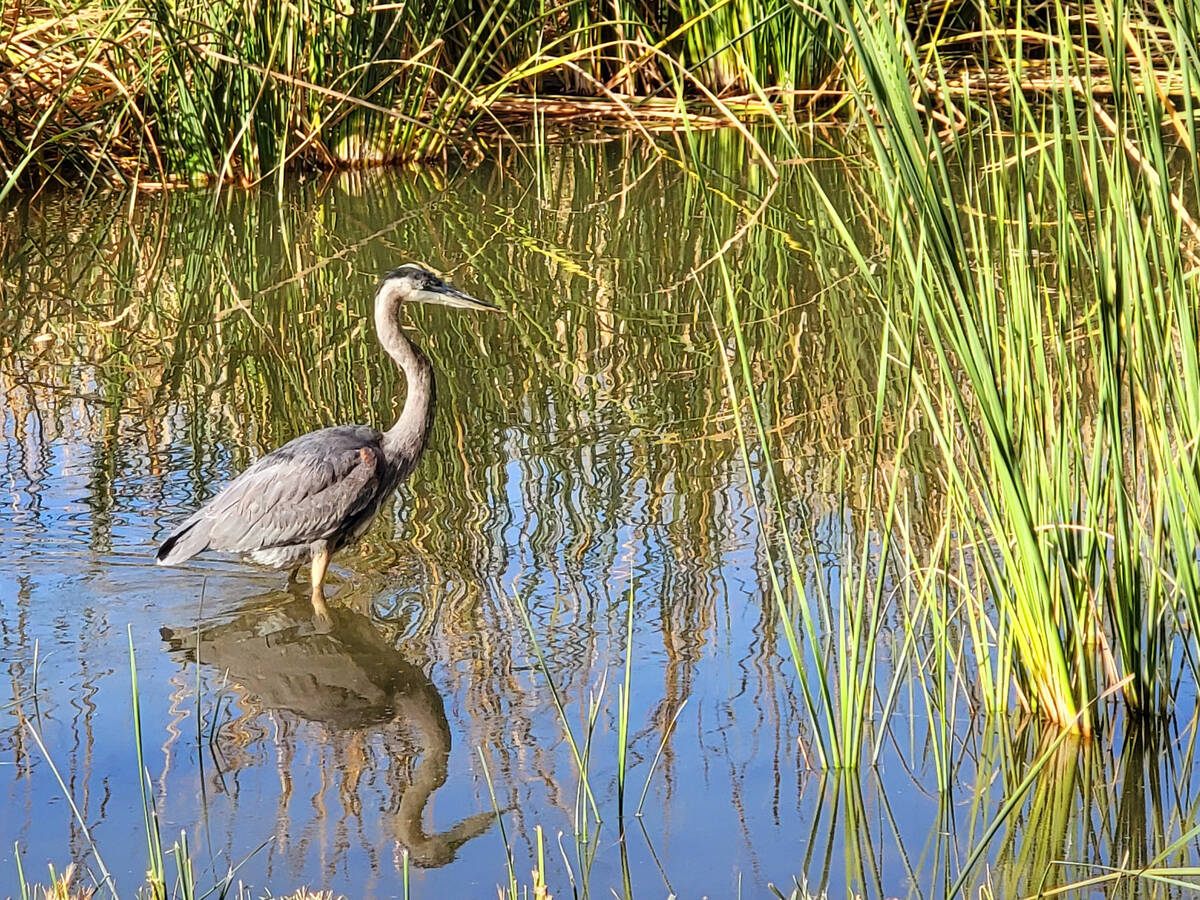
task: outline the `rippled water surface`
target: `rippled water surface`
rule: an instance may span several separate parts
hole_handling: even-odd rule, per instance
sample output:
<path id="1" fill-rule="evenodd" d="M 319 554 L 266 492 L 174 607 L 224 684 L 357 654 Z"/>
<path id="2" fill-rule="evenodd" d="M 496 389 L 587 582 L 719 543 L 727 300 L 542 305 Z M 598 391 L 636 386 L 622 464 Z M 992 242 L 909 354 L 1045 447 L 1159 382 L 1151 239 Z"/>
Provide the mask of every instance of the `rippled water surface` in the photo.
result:
<path id="1" fill-rule="evenodd" d="M 963 868 L 1008 897 L 1089 874 L 1055 861 L 1147 863 L 1191 824 L 1196 804 L 1188 747 L 1064 743 L 979 858 L 971 856 L 1042 745 L 1012 722 L 982 723 L 963 700 L 948 761 L 933 754 L 918 669 L 891 679 L 904 631 L 887 628 L 876 652 L 893 715 L 876 764 L 853 776 L 822 775 L 772 587 L 773 533 L 807 535 L 809 588 L 835 589 L 845 552 L 870 530 L 858 514 L 873 478 L 869 438 L 880 324 L 869 300 L 833 288 L 852 265 L 816 223 L 815 178 L 870 241 L 872 218 L 845 180 L 845 161 L 808 161 L 789 170 L 764 214 L 754 213 L 768 181 L 735 134 L 703 136 L 697 154 L 632 138 L 581 137 L 448 176 L 402 172 L 339 176 L 215 196 L 199 192 L 78 202 L 50 196 L 7 211 L 0 227 L 0 394 L 3 404 L 0 450 L 0 651 L 7 680 L 0 704 L 0 896 L 17 890 L 16 846 L 27 875 L 73 861 L 131 893 L 145 879 L 147 852 L 131 685 L 130 645 L 135 653 L 146 783 L 166 845 L 184 833 L 202 887 L 226 876 L 277 894 L 310 884 L 358 898 L 403 896 L 406 853 L 414 897 L 493 897 L 511 878 L 528 885 L 541 826 L 547 877 L 555 896 L 767 896 L 768 884 L 877 896 L 942 897 Z M 155 542 L 246 464 L 293 435 L 336 422 L 390 423 L 404 394 L 402 381 L 374 342 L 369 303 L 379 271 L 418 259 L 506 309 L 502 317 L 433 308 L 406 310 L 405 325 L 436 366 L 440 407 L 428 454 L 361 544 L 335 561 L 332 631 L 314 629 L 303 589 L 287 589 L 285 575 L 212 555 L 169 570 L 153 566 Z M 740 367 L 715 250 L 733 237 L 726 260 L 746 335 L 749 366 L 782 493 L 779 514 L 766 498 L 764 450 L 738 433 Z M 630 661 L 623 838 L 619 805 L 620 711 Z M 884 438 L 926 442 L 920 424 L 885 417 Z M 912 497 L 937 489 L 933 472 L 910 472 Z"/>

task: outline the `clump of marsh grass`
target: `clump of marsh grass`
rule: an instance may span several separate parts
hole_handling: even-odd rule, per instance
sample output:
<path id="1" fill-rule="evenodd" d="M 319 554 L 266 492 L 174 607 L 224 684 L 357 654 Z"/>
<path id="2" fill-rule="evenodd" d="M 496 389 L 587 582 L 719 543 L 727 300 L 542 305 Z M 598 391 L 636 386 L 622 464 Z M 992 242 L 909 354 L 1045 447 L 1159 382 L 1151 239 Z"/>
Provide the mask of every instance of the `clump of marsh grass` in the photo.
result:
<path id="1" fill-rule="evenodd" d="M 21 868 L 19 852 L 14 855 L 17 862 L 20 897 L 24 900 L 92 900 L 96 892 L 95 888 L 79 885 L 74 864 L 70 864 L 60 873 L 56 871 L 53 865 L 49 866 L 49 885 L 30 884 L 26 880 L 25 875 Z"/>
<path id="2" fill-rule="evenodd" d="M 77 188 L 96 182 L 127 181 L 140 165 L 160 163 L 153 130 L 138 104 L 155 56 L 152 30 L 129 2 L 47 2 L 5 4 L 0 13 L 3 48 L 0 70 L 0 200 L 16 185 L 41 186 L 54 183 Z M 143 48 L 145 55 L 130 52 L 130 48 Z"/>
<path id="3" fill-rule="evenodd" d="M 874 183 L 881 207 L 891 211 L 889 265 L 881 272 L 860 264 L 860 273 L 880 298 L 904 298 L 897 324 L 911 335 L 903 362 L 912 367 L 914 389 L 946 461 L 948 531 L 958 544 L 956 569 L 943 567 L 968 621 L 977 689 L 988 709 L 1005 710 L 1011 702 L 1066 729 L 1093 732 L 1100 700 L 1117 691 L 1134 714 L 1159 715 L 1168 709 L 1180 659 L 1179 644 L 1194 640 L 1176 624 L 1200 610 L 1194 552 L 1200 532 L 1200 488 L 1196 474 L 1200 413 L 1194 220 L 1174 186 L 1164 120 L 1177 146 L 1195 148 L 1195 127 L 1133 62 L 1153 55 L 1148 42 L 1164 32 L 1186 42 L 1186 22 L 1171 11 L 1118 3 L 1093 6 L 1087 25 L 1100 37 L 1100 49 L 1075 43 L 1077 22 L 1063 5 L 1055 5 L 1051 22 L 1058 39 L 1049 62 L 1060 78 L 1047 106 L 1024 100 L 1022 50 L 997 41 L 1012 107 L 1001 111 L 987 95 L 967 97 L 968 126 L 984 130 L 984 140 L 945 145 L 947 134 L 924 112 L 935 104 L 924 84 L 946 86 L 948 67 L 936 43 L 918 48 L 902 23 L 883 16 L 866 0 L 827 2 L 829 15 L 872 23 L 849 33 L 863 78 L 862 105 L 874 113 L 866 122 L 878 170 Z M 1102 61 L 1114 90 L 1102 98 L 1088 75 Z M 1176 62 L 1185 83 L 1197 83 L 1196 57 Z M 1005 25 L 985 20 L 985 32 L 1007 37 Z"/>

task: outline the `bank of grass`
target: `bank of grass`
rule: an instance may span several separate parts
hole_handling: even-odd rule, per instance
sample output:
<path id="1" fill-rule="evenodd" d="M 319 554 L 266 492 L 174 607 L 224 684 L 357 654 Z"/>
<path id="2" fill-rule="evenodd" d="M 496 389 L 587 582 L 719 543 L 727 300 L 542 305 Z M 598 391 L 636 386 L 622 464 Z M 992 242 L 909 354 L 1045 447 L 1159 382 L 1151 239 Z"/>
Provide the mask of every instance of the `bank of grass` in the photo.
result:
<path id="1" fill-rule="evenodd" d="M 921 111 L 946 132 L 961 131 L 981 105 L 968 95 L 982 83 L 1008 101 L 1025 93 L 1053 93 L 1071 75 L 1051 63 L 1063 47 L 1087 47 L 1100 38 L 1102 11 L 1092 3 L 1057 17 L 1046 4 L 993 6 L 968 2 L 902 4 L 885 0 L 836 6 L 777 0 L 659 3 L 648 0 L 508 0 L 502 3 L 424 2 L 229 0 L 34 0 L 4 5 L 0 19 L 0 195 L 47 185 L 137 184 L 146 187 L 215 180 L 254 183 L 290 168 L 337 168 L 476 155 L 508 130 L 551 115 L 663 122 L 732 121 L 750 114 L 781 125 L 850 98 L 865 74 L 852 37 L 874 30 L 913 36 L 905 83 L 921 94 Z M 1194 85 L 1175 59 L 1195 52 L 1195 0 L 1168 6 L 1140 0 L 1132 6 L 1142 52 L 1122 61 L 1170 96 L 1191 95 Z M 1106 71 L 1086 71 L 1094 92 L 1113 97 L 1122 87 Z M 997 70 L 1015 52 L 1022 66 L 1010 80 Z"/>
<path id="2" fill-rule="evenodd" d="M 153 184 L 209 180 L 254 182 L 286 168 L 363 166 L 476 153 L 482 133 L 503 134 L 509 121 L 529 119 L 529 108 L 504 105 L 549 94 L 600 100 L 615 119 L 628 115 L 639 105 L 668 118 L 682 114 L 675 101 L 684 95 L 704 99 L 731 92 L 766 97 L 765 91 L 818 85 L 837 64 L 839 49 L 832 27 L 809 9 L 783 0 L 733 0 L 665 6 L 640 0 L 600 4 L 584 0 L 380 4 L 364 0 L 335 3 L 270 0 L 42 0 L 5 5 L 0 21 L 0 156 L 4 177 L 0 193 L 56 182 L 79 186 L 93 181 Z"/>

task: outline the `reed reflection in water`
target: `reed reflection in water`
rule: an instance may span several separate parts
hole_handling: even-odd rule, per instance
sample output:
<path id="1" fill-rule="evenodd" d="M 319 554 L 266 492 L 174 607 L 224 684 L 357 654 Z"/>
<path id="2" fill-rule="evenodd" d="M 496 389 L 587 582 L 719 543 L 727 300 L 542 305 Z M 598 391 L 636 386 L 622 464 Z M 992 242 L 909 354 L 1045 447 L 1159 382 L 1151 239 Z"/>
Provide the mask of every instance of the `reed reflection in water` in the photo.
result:
<path id="1" fill-rule="evenodd" d="M 780 532 L 806 536 L 805 588 L 834 593 L 849 549 L 874 536 L 862 499 L 880 477 L 871 464 L 880 321 L 854 286 L 810 184 L 816 177 L 862 231 L 863 254 L 882 258 L 866 191 L 843 160 L 788 168 L 759 224 L 729 250 L 755 388 L 781 493 L 779 507 L 755 508 L 767 462 L 753 442 L 743 463 L 721 361 L 730 357 L 730 321 L 711 265 L 711 234 L 733 235 L 766 192 L 737 135 L 703 135 L 696 158 L 634 139 L 579 141 L 493 162 L 448 181 L 434 172 L 351 174 L 275 192 L 175 193 L 134 209 L 114 199 L 80 209 L 52 199 L 8 211 L 0 229 L 0 472 L 7 514 L 0 515 L 0 648 L 12 695 L 0 701 L 1 879 L 10 877 L 14 842 L 26 848 L 27 872 L 91 853 L 27 727 L 39 727 L 99 845 L 127 846 L 143 825 L 129 706 L 127 625 L 137 648 L 146 754 L 166 834 L 193 833 L 199 869 L 220 872 L 266 841 L 240 871 L 248 882 L 277 892 L 320 883 L 361 900 L 398 894 L 401 848 L 446 866 L 418 871 L 419 896 L 492 896 L 507 879 L 507 848 L 522 880 L 535 860 L 534 826 L 543 825 L 556 895 L 586 870 L 594 896 L 626 885 L 647 896 L 760 895 L 799 876 L 831 896 L 940 896 L 1044 747 L 1009 722 L 983 723 L 964 698 L 941 771 L 932 756 L 928 711 L 900 663 L 906 635 L 891 615 L 879 635 L 879 684 L 901 675 L 878 766 L 857 777 L 822 777 L 772 596 L 770 546 Z M 398 258 L 423 260 L 508 303 L 512 316 L 478 321 L 414 310 L 406 324 L 437 366 L 442 407 L 426 457 L 355 553 L 337 559 L 336 634 L 320 638 L 296 622 L 300 598 L 277 592 L 282 577 L 217 557 L 168 573 L 153 567 L 154 542 L 249 462 L 295 435 L 335 422 L 391 422 L 403 391 L 369 333 L 369 285 Z M 1033 893 L 1063 855 L 1093 861 L 1154 858 L 1196 814 L 1195 776 L 1169 754 L 1077 754 L 1063 750 L 984 858 L 999 897 Z M 906 443 L 905 494 L 917 509 L 943 502 L 931 439 L 921 418 L 888 401 L 880 430 L 881 456 Z M 649 783 L 641 827 L 616 825 L 617 690 L 631 656 L 628 803 Z M 594 828 L 568 732 L 588 749 L 587 781 L 605 822 Z M 141 882 L 145 862 L 132 846 L 117 877 L 126 888 Z M 492 828 L 489 776 L 505 819 L 509 849 Z M 914 514 L 911 541 L 934 533 Z"/>

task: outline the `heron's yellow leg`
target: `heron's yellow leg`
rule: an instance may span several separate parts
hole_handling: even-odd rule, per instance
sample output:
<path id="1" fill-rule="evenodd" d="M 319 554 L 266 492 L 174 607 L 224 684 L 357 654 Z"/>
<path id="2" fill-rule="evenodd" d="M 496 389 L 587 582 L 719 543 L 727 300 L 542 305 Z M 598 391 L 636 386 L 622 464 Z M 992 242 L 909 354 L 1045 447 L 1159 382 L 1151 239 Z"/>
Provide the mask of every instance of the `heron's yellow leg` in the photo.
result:
<path id="1" fill-rule="evenodd" d="M 329 560 L 329 552 L 326 546 L 313 553 L 311 572 L 311 583 L 312 587 L 311 600 L 315 618 L 318 622 L 327 624 L 331 621 L 323 594 L 323 584 Z"/>

